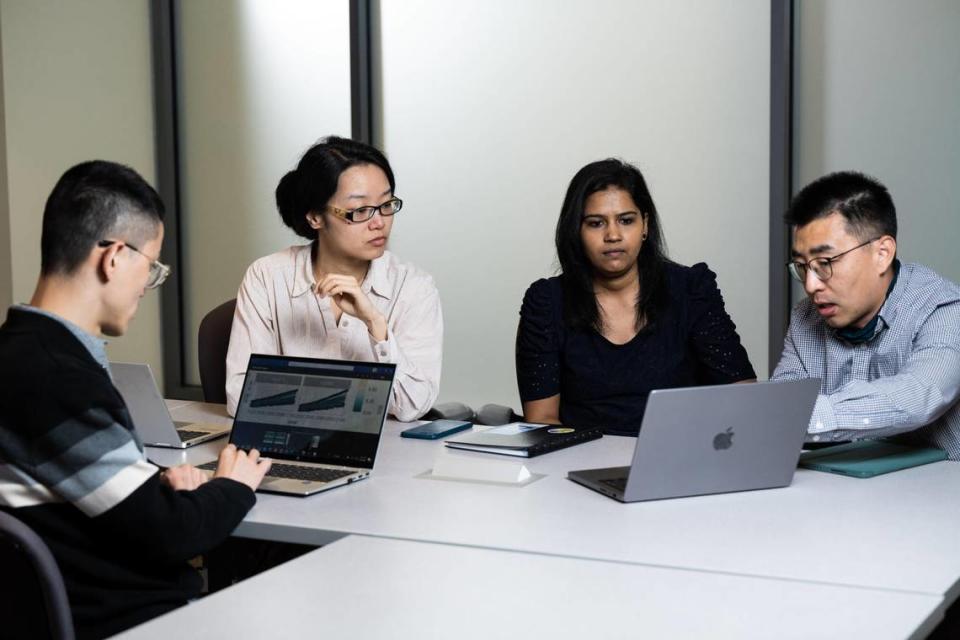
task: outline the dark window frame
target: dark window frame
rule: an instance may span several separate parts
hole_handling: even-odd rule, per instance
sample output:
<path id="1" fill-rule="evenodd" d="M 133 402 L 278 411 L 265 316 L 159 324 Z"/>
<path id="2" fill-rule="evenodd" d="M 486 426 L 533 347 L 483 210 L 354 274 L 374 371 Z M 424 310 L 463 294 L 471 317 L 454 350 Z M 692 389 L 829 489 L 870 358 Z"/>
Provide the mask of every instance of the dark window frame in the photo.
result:
<path id="1" fill-rule="evenodd" d="M 202 401 L 202 391 L 199 385 L 187 384 L 186 351 L 191 341 L 186 339 L 187 322 L 184 314 L 185 276 L 181 230 L 182 208 L 182 173 L 179 160 L 181 127 L 177 117 L 180 98 L 179 68 L 181 0 L 151 0 L 151 18 L 156 154 L 156 187 L 167 207 L 165 223 L 166 239 L 162 252 L 162 261 L 173 266 L 173 275 L 161 289 L 161 342 L 163 354 L 163 379 L 165 397 Z M 370 144 L 373 139 L 373 102 L 371 74 L 371 0 L 350 0 L 350 43 L 352 137 Z M 211 302 L 211 309 L 221 301 Z"/>

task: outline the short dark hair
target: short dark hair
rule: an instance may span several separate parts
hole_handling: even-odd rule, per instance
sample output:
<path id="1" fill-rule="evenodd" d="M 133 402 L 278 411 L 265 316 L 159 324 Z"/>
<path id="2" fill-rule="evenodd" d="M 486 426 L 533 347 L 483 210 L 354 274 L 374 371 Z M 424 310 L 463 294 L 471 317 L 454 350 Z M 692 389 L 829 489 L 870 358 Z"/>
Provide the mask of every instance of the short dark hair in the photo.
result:
<path id="1" fill-rule="evenodd" d="M 562 207 L 555 234 L 556 250 L 561 267 L 564 296 L 564 316 L 567 323 L 574 328 L 603 330 L 593 285 L 593 267 L 584 250 L 581 235 L 581 226 L 587 198 L 592 194 L 614 186 L 628 192 L 647 220 L 647 237 L 638 258 L 638 268 L 640 280 L 640 292 L 637 302 L 637 324 L 652 324 L 665 304 L 664 265 L 669 262 L 656 208 L 643 176 L 637 168 L 621 160 L 612 158 L 591 163 L 579 170 L 570 183 Z"/>
<path id="2" fill-rule="evenodd" d="M 793 199 L 785 216 L 786 223 L 793 227 L 801 227 L 815 220 L 826 217 L 836 212 L 843 216 L 852 235 L 864 240 L 871 236 L 886 235 L 896 238 L 897 232 L 896 210 L 891 196 L 886 187 L 877 180 L 862 173 L 851 171 L 845 171 L 828 174 L 814 181 L 802 189 Z"/>
<path id="3" fill-rule="evenodd" d="M 164 206 L 157 192 L 135 171 L 129 167 L 109 161 L 95 160 L 79 164 L 67 170 L 56 184 L 46 202 L 43 216 L 41 242 L 41 272 L 45 275 L 56 274 L 72 274 L 87 258 L 98 242 L 105 239 L 120 239 L 141 245 L 155 237 L 164 217 Z"/>
<path id="4" fill-rule="evenodd" d="M 376 166 L 383 170 L 389 182 L 391 192 L 395 191 L 395 180 L 393 172 L 384 154 L 370 145 L 336 136 L 329 136 L 314 145 L 304 154 L 296 168 L 282 177 L 275 191 L 276 203 L 279 213 L 285 224 L 302 237 L 312 240 L 316 239 L 316 231 L 307 223 L 306 215 L 310 212 L 323 212 L 336 191 L 340 175 L 350 167 L 368 164 Z"/>

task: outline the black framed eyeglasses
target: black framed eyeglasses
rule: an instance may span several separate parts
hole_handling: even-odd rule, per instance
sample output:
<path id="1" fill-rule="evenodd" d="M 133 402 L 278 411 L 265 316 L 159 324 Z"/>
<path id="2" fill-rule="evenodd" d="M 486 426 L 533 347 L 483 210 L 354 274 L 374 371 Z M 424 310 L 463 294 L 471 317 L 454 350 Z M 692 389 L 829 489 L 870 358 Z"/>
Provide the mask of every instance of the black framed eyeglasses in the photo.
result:
<path id="1" fill-rule="evenodd" d="M 334 215 L 350 223 L 358 223 L 365 222 L 371 219 L 375 214 L 379 212 L 381 216 L 392 216 L 401 210 L 403 204 L 401 199 L 395 197 L 378 206 L 365 206 L 350 210 L 341 209 L 328 204 L 328 207 Z"/>
<path id="2" fill-rule="evenodd" d="M 125 246 L 147 259 L 150 263 L 150 269 L 147 282 L 145 287 L 149 289 L 153 289 L 162 285 L 169 275 L 171 271 L 171 267 L 156 260 L 149 257 L 133 245 L 125 241 L 105 239 L 98 242 L 98 247 L 105 248 L 118 243 Z"/>
<path id="3" fill-rule="evenodd" d="M 808 270 L 812 270 L 814 274 L 822 282 L 827 280 L 832 277 L 833 271 L 832 264 L 847 254 L 866 246 L 880 239 L 882 236 L 867 241 L 843 252 L 830 257 L 818 257 L 805 262 L 801 261 L 791 261 L 786 264 L 788 270 L 791 276 L 796 280 L 800 282 L 805 282 Z"/>

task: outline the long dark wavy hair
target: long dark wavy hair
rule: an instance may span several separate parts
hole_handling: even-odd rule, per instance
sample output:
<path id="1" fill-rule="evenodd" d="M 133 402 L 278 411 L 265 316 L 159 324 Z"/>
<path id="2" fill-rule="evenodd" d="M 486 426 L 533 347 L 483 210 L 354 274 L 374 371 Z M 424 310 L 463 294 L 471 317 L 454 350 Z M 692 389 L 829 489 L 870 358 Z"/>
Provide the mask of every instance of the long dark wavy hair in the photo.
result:
<path id="1" fill-rule="evenodd" d="M 641 172 L 635 167 L 618 159 L 612 158 L 591 163 L 579 170 L 570 183 L 562 207 L 556 230 L 555 243 L 562 274 L 561 279 L 564 295 L 564 319 L 572 328 L 593 329 L 602 333 L 602 323 L 593 285 L 594 268 L 584 250 L 581 235 L 581 229 L 586 199 L 592 194 L 614 186 L 628 192 L 647 220 L 647 235 L 638 258 L 640 289 L 636 304 L 636 328 L 653 325 L 666 302 L 664 268 L 669 262 L 656 208 Z"/>

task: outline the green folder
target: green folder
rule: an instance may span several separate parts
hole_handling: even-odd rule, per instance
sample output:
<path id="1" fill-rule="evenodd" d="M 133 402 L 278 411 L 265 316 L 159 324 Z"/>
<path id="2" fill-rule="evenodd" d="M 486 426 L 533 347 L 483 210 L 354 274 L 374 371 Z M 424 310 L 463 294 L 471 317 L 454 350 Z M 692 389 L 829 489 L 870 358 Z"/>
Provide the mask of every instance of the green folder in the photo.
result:
<path id="1" fill-rule="evenodd" d="M 934 448 L 922 448 L 881 440 L 864 440 L 802 453 L 799 462 L 800 467 L 861 478 L 866 478 L 947 459 L 947 452 Z"/>

